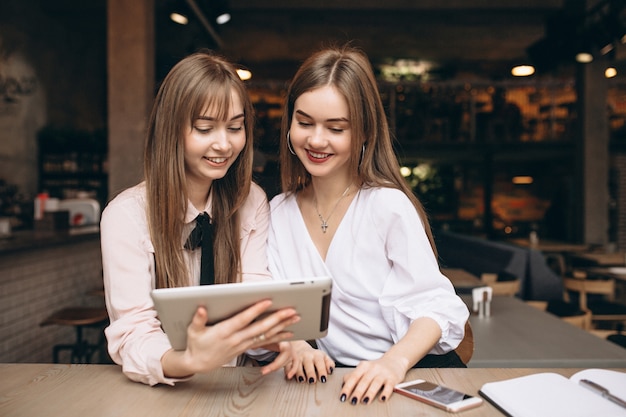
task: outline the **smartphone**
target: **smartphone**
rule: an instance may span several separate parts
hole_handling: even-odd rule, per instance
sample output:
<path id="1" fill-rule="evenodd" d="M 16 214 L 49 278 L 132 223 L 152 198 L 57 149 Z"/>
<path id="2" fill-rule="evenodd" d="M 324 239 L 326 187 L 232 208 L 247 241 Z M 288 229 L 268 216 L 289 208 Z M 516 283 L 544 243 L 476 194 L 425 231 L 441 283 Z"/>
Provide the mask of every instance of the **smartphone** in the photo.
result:
<path id="1" fill-rule="evenodd" d="M 484 402 L 481 398 L 472 396 L 441 385 L 440 385 L 420 379 L 399 384 L 394 387 L 394 391 L 398 393 L 428 404 L 441 409 L 451 412 L 456 412 L 465 410 L 479 406 Z"/>

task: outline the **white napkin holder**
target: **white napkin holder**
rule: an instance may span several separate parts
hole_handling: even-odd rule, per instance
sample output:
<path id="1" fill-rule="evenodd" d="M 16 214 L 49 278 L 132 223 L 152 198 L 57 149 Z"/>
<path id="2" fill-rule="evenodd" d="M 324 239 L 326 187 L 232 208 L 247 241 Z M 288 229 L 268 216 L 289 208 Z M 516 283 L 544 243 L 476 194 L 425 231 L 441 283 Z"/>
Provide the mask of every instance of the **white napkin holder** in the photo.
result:
<path id="1" fill-rule="evenodd" d="M 491 287 L 485 286 L 484 287 L 480 287 L 472 289 L 473 307 L 473 311 L 478 314 L 480 318 L 486 317 L 490 317 L 491 314 L 490 309 L 493 291 Z"/>

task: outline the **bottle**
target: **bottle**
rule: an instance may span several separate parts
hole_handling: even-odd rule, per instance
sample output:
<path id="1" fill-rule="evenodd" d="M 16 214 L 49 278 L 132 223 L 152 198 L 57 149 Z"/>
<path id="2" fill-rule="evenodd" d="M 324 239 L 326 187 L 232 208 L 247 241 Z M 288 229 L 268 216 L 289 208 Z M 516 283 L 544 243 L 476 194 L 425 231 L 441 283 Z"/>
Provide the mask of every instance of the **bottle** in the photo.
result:
<path id="1" fill-rule="evenodd" d="M 41 192 L 43 193 L 39 193 L 35 199 L 34 206 L 34 219 L 37 220 L 42 220 L 43 218 L 46 207 L 46 203 L 48 199 L 48 193 L 46 192 Z"/>

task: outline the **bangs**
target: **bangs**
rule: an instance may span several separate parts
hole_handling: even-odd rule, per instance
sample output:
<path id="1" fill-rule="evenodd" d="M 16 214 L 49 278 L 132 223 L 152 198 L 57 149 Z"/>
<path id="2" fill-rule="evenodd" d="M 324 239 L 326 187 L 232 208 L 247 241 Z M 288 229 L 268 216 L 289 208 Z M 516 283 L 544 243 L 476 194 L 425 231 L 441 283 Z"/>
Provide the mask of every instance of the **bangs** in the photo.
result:
<path id="1" fill-rule="evenodd" d="M 227 121 L 228 114 L 230 110 L 232 101 L 232 94 L 241 94 L 236 87 L 230 80 L 223 80 L 221 83 L 214 80 L 208 80 L 200 84 L 202 85 L 197 88 L 198 93 L 192 111 L 192 123 L 201 116 L 207 114 L 221 121 Z"/>

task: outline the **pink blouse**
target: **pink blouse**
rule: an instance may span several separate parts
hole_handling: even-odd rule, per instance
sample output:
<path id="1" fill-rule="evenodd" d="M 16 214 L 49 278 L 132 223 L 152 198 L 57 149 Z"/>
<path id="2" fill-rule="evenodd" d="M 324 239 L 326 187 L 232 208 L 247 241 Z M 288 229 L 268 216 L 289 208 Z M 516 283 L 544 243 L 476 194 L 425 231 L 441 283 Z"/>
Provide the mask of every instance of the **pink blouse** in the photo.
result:
<path id="1" fill-rule="evenodd" d="M 141 183 L 122 192 L 107 205 L 101 217 L 101 247 L 103 263 L 103 276 L 107 307 L 111 324 L 105 329 L 110 357 L 121 366 L 125 375 L 132 380 L 152 385 L 162 383 L 173 385 L 177 379 L 165 378 L 161 364 L 161 356 L 172 347 L 162 329 L 149 293 L 155 286 L 154 250 L 147 225 L 145 183 Z M 241 235 L 242 279 L 247 281 L 270 279 L 266 250 L 266 246 L 269 224 L 269 207 L 265 193 L 259 186 L 253 183 L 247 200 L 240 211 Z M 189 285 L 199 285 L 201 248 L 193 251 L 184 251 L 190 274 Z M 195 225 L 195 218 L 200 212 L 190 203 L 186 214 L 184 231 L 181 237 L 181 247 Z M 211 197 L 204 211 L 211 214 Z"/>

